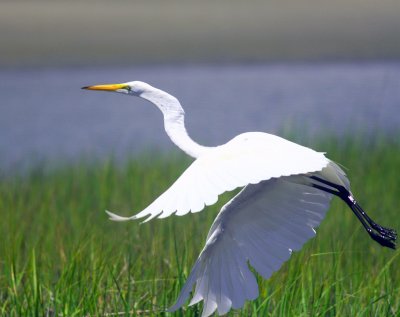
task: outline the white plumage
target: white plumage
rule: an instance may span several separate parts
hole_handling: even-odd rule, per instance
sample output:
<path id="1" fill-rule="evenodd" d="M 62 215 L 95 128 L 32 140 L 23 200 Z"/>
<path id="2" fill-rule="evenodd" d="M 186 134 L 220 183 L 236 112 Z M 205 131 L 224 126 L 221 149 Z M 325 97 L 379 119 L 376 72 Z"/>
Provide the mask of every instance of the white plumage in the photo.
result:
<path id="1" fill-rule="evenodd" d="M 255 277 L 249 268 L 249 264 L 266 279 L 289 258 L 292 251 L 299 250 L 306 241 L 315 235 L 315 228 L 319 225 L 328 209 L 332 194 L 338 195 L 350 205 L 354 199 L 350 191 L 348 179 L 343 171 L 323 154 L 273 135 L 259 132 L 252 132 L 241 134 L 225 144 L 217 147 L 205 147 L 196 143 L 188 136 L 184 124 L 184 111 L 176 98 L 143 82 L 134 81 L 122 84 L 89 86 L 84 89 L 112 91 L 138 96 L 148 100 L 157 106 L 163 113 L 165 128 L 172 141 L 185 152 L 196 159 L 168 190 L 142 211 L 131 217 L 124 217 L 108 212 L 112 220 L 121 221 L 143 218 L 147 221 L 154 218 L 164 218 L 174 214 L 180 216 L 193 212 L 199 212 L 206 206 L 216 203 L 220 194 L 243 186 L 241 191 L 221 209 L 208 234 L 205 246 L 193 267 L 176 303 L 169 311 L 180 309 L 194 290 L 190 305 L 204 301 L 203 317 L 209 316 L 216 311 L 221 315 L 226 313 L 232 308 L 241 308 L 247 300 L 252 300 L 258 297 L 258 287 Z M 319 185 L 315 186 L 315 179 L 319 180 L 325 187 Z"/>
<path id="2" fill-rule="evenodd" d="M 220 194 L 251 184 L 256 184 L 261 181 L 279 177 L 311 172 L 322 170 L 329 162 L 324 155 L 276 136 L 258 132 L 251 132 L 239 135 L 224 145 L 210 149 L 196 160 L 192 164 L 177 180 L 172 186 L 144 210 L 130 218 L 126 218 L 110 214 L 113 220 L 123 220 L 136 219 L 149 216 L 148 221 L 154 217 L 165 218 L 174 213 L 180 216 L 188 213 L 201 211 L 205 206 L 216 203 Z M 296 160 L 293 160 L 292 153 L 296 153 Z"/>
<path id="3" fill-rule="evenodd" d="M 194 266 L 177 302 L 170 310 L 176 310 L 185 303 L 194 284 L 197 285 L 190 305 L 204 299 L 203 316 L 208 316 L 217 309 L 219 314 L 225 314 L 232 308 L 241 308 L 246 300 L 252 300 L 258 297 L 258 286 L 252 272 L 249 269 L 247 262 L 260 274 L 265 278 L 269 278 L 273 272 L 279 269 L 283 262 L 289 259 L 291 252 L 299 249 L 307 240 L 315 235 L 314 229 L 324 217 L 330 201 L 331 195 L 301 184 L 291 182 L 290 176 L 262 182 L 256 185 L 248 185 L 231 201 L 223 207 L 213 224 L 206 240 L 206 245 Z"/>

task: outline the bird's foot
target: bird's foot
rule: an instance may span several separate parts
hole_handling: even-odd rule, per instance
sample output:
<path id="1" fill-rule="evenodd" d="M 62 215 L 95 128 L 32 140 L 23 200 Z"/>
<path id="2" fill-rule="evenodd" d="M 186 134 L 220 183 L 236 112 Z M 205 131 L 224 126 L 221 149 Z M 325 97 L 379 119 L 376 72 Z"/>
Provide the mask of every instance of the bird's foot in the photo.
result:
<path id="1" fill-rule="evenodd" d="M 388 237 L 393 240 L 396 240 L 397 238 L 397 233 L 394 229 L 383 227 L 379 225 L 376 224 L 371 227 L 378 231 L 381 235 Z"/>
<path id="2" fill-rule="evenodd" d="M 396 249 L 396 242 L 395 244 L 396 237 L 393 238 L 392 235 L 388 235 L 381 233 L 374 232 L 373 230 L 368 230 L 370 237 L 381 245 L 392 249 Z"/>

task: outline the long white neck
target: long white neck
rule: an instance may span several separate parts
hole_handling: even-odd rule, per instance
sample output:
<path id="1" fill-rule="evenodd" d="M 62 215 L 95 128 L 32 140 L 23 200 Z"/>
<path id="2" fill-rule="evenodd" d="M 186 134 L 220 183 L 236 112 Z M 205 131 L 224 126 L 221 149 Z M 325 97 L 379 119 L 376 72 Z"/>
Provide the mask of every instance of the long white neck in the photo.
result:
<path id="1" fill-rule="evenodd" d="M 191 139 L 186 130 L 184 122 L 184 111 L 178 100 L 174 97 L 163 91 L 152 87 L 152 89 L 141 93 L 140 96 L 156 105 L 162 112 L 164 117 L 164 124 L 166 132 L 174 144 L 176 144 L 179 148 L 192 157 L 197 158 L 212 148 L 200 145 Z"/>

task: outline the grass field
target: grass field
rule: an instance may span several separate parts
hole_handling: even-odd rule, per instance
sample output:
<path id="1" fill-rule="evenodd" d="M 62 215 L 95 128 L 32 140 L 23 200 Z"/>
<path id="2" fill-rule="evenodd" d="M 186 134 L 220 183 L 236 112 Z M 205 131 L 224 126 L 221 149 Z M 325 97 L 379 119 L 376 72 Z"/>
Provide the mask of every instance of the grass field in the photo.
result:
<path id="1" fill-rule="evenodd" d="M 153 156 L 130 160 L 121 165 L 111 161 L 96 164 L 85 162 L 48 170 L 38 166 L 25 175 L 15 176 L 3 173 L 0 184 L 0 314 L 7 316 L 188 316 L 199 316 L 202 307 L 194 306 L 173 314 L 163 313 L 164 309 L 173 303 L 190 269 L 202 247 L 209 227 L 222 203 L 231 197 L 232 193 L 225 194 L 217 205 L 208 208 L 199 214 L 154 221 L 141 225 L 137 222 L 121 223 L 110 222 L 103 211 L 107 209 L 124 214 L 130 214 L 143 208 L 168 187 L 191 161 L 181 156 Z M 338 199 L 334 199 L 331 210 L 317 232 L 317 237 L 309 241 L 301 251 L 294 253 L 289 261 L 266 282 L 259 277 L 260 293 L 258 300 L 246 304 L 243 310 L 230 312 L 229 316 L 398 316 L 400 312 L 400 252 L 383 248 L 369 238 L 351 212 Z M 399 199 L 400 195 L 400 143 L 383 139 L 366 145 L 356 141 L 331 140 L 312 145 L 315 149 L 328 152 L 329 157 L 341 163 L 346 167 L 353 186 L 353 192 L 372 218 L 382 225 L 400 229 Z"/>

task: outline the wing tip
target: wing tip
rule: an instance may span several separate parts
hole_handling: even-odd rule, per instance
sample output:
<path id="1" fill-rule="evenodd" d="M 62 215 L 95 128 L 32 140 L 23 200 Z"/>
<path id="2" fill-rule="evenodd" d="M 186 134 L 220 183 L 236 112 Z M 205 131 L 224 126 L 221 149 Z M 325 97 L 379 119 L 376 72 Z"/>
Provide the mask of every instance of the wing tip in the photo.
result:
<path id="1" fill-rule="evenodd" d="M 109 217 L 110 220 L 118 222 L 127 221 L 136 219 L 136 216 L 126 217 L 120 216 L 107 210 L 105 210 L 105 211 Z"/>

